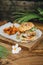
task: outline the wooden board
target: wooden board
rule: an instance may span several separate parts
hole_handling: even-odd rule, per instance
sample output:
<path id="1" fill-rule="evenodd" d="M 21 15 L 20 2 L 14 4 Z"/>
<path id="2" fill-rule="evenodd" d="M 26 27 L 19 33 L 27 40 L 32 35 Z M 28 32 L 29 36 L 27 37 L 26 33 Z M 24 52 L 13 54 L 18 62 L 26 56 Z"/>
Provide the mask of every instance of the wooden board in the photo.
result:
<path id="1" fill-rule="evenodd" d="M 26 43 L 18 43 L 20 46 L 28 48 L 29 50 L 30 51 L 36 47 L 40 42 L 43 37 L 43 34 L 40 38 L 35 41 L 30 42 Z M 13 45 L 17 43 L 18 42 L 16 42 L 13 40 L 11 40 L 0 35 L 0 41 L 1 41 L 8 44 L 12 44 Z"/>

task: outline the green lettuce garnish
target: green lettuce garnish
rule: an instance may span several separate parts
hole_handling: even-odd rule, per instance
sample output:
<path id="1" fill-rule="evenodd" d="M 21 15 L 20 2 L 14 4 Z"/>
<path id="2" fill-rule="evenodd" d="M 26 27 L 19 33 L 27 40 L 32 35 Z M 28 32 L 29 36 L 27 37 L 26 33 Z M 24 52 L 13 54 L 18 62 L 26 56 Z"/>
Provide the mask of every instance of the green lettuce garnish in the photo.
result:
<path id="1" fill-rule="evenodd" d="M 35 27 L 33 27 L 28 31 L 33 32 L 31 31 L 36 31 L 37 28 Z"/>

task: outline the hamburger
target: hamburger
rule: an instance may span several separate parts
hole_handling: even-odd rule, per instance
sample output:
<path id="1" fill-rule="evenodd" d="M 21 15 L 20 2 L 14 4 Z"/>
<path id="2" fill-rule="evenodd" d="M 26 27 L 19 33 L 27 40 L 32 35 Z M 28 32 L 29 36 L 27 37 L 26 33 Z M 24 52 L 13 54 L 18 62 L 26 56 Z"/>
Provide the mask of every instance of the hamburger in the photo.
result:
<path id="1" fill-rule="evenodd" d="M 31 22 L 24 22 L 26 23 L 22 23 L 19 27 L 18 30 L 19 28 L 20 35 L 19 35 L 22 40 L 34 40 L 36 33 L 35 31 L 36 29 L 35 25 Z"/>
<path id="2" fill-rule="evenodd" d="M 24 22 L 26 23 L 22 23 L 19 27 L 19 31 L 22 32 L 24 32 L 31 29 L 33 26 L 34 28 L 34 24 L 31 22 Z"/>

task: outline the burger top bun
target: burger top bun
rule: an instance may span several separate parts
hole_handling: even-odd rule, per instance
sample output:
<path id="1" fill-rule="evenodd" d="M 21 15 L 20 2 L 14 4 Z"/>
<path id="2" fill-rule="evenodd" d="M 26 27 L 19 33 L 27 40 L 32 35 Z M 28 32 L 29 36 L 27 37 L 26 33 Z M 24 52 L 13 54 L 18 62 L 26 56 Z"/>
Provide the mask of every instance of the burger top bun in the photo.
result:
<path id="1" fill-rule="evenodd" d="M 31 22 L 24 22 L 26 23 L 22 23 L 19 27 L 20 28 L 18 28 L 20 32 L 24 32 L 31 29 L 33 26 L 34 28 L 34 24 Z"/>

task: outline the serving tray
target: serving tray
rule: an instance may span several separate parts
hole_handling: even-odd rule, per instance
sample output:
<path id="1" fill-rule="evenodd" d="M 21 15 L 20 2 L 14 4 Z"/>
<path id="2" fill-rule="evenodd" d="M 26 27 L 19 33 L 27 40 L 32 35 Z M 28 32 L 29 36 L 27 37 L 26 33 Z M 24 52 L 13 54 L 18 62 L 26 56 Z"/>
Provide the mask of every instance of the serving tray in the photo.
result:
<path id="1" fill-rule="evenodd" d="M 0 27 L 0 32 L 1 30 L 0 35 L 0 41 L 5 43 L 14 45 L 14 44 L 18 43 L 20 46 L 28 48 L 30 51 L 36 47 L 34 46 L 37 46 L 40 42 L 43 36 L 43 35 L 39 36 L 39 38 L 33 41 L 29 42 L 18 42 L 14 40 L 13 35 L 10 39 L 8 35 L 4 34 L 2 29 L 6 27 L 7 25 L 7 28 L 9 23 L 9 26 L 12 25 L 10 22 Z M 40 35 L 39 32 L 38 34 Z M 6 36 L 7 36 L 7 37 L 6 38 Z M 12 40 L 12 38 L 13 38 L 13 39 Z"/>
<path id="2" fill-rule="evenodd" d="M 17 43 L 22 47 L 25 47 L 29 49 L 29 51 L 30 51 L 36 47 L 41 41 L 41 40 L 43 37 L 43 35 L 38 39 L 34 41 L 26 43 L 22 43 L 15 42 L 15 41 L 4 37 L 0 35 L 0 41 L 8 44 L 15 45 Z"/>

